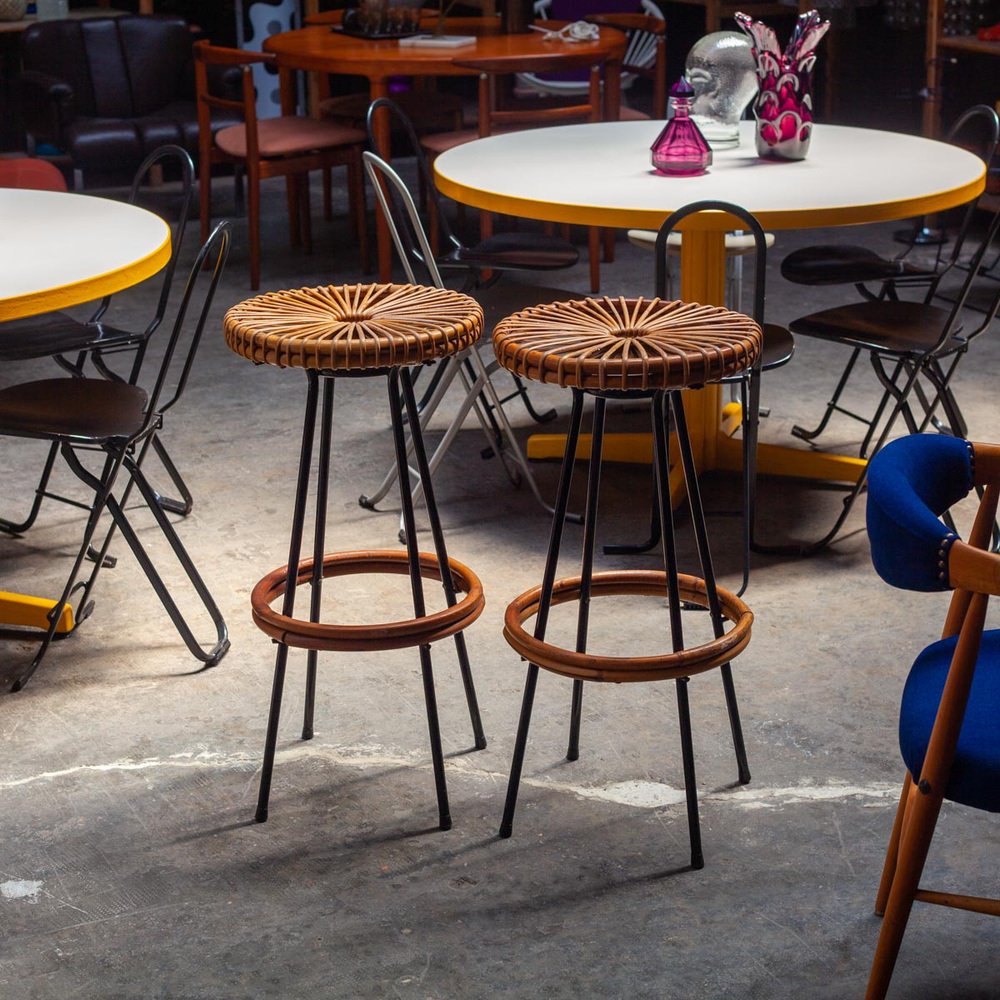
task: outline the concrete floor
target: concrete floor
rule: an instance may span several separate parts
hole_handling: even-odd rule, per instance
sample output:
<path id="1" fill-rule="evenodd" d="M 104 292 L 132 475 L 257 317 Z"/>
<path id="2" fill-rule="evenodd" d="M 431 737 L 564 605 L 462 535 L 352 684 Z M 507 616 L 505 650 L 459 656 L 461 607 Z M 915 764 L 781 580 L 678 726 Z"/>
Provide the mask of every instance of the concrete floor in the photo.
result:
<path id="1" fill-rule="evenodd" d="M 706 868 L 691 872 L 672 685 L 586 687 L 580 761 L 564 761 L 570 683 L 542 673 L 513 838 L 496 839 L 525 669 L 500 636 L 506 602 L 539 581 L 549 520 L 526 489 L 514 490 L 470 423 L 443 465 L 436 484 L 451 552 L 481 575 L 489 606 L 467 636 L 490 746 L 475 753 L 451 643 L 434 647 L 454 829 L 438 832 L 416 651 L 322 655 L 315 739 L 299 740 L 304 655 L 292 653 L 268 823 L 252 822 L 275 648 L 250 622 L 248 594 L 259 577 L 285 561 L 304 384 L 301 373 L 253 367 L 227 350 L 220 333 L 223 310 L 248 295 L 242 219 L 235 249 L 194 380 L 165 434 L 196 495 L 196 510 L 178 526 L 228 619 L 233 649 L 218 667 L 199 673 L 124 544 L 98 584 L 96 611 L 76 635 L 55 645 L 24 692 L 0 695 L 0 995 L 6 999 L 339 997 L 840 998 L 862 994 L 878 930 L 873 900 L 902 772 L 894 734 L 899 692 L 913 653 L 940 633 L 947 596 L 892 593 L 871 570 L 860 506 L 837 543 L 811 559 L 757 558 L 747 599 L 757 615 L 752 643 L 734 666 L 754 780 L 735 788 L 735 767 L 718 674 L 699 675 L 691 683 Z M 391 442 L 381 383 L 368 379 L 340 386 L 329 549 L 396 545 L 396 502 L 375 514 L 357 506 L 390 460 Z M 996 924 L 983 917 L 918 906 L 894 978 L 893 997 L 999 997 Z M 36 527 L 21 538 L 0 538 L 0 587 L 42 594 L 57 592 L 80 533 L 80 512 L 48 502 Z M 318 225 L 316 254 L 287 250 L 280 186 L 270 194 L 264 289 L 359 278 L 343 219 Z M 790 365 L 766 378 L 764 440 L 790 444 L 792 423 L 815 421 L 844 353 L 806 341 Z M 929 866 L 928 885 L 997 892 L 997 828 L 980 815 L 946 807 Z M 761 486 L 761 536 L 814 539 L 833 521 L 842 495 L 835 490 L 765 479 Z M 655 651 L 663 608 L 608 599 L 594 608 L 592 649 Z M 769 319 L 780 322 L 852 293 L 804 294 L 776 274 L 780 256 L 805 242 L 862 237 L 891 252 L 891 226 L 848 233 L 782 233 L 772 258 Z M 605 541 L 638 539 L 647 526 L 647 470 L 621 465 L 605 476 L 601 532 Z M 957 376 L 974 438 L 995 440 L 1000 344 L 985 338 Z M 406 591 L 358 578 L 337 592 L 336 615 L 354 621 L 400 618 Z M 27 500 L 41 450 L 33 443 L 2 441 L 0 499 L 6 512 Z M 652 287 L 651 258 L 620 241 L 618 259 L 603 268 L 604 291 L 637 295 Z M 737 581 L 737 520 L 719 517 L 710 524 L 723 583 Z M 736 478 L 712 474 L 704 482 L 712 509 L 733 509 L 739 496 Z M 32 655 L 31 643 L 0 643 L 4 689 Z M 152 287 L 120 295 L 114 307 L 139 324 L 156 292 Z M 25 364 L 0 370 L 0 384 L 51 374 L 50 364 Z M 821 443 L 842 450 L 857 440 L 857 426 L 838 420 Z M 601 566 L 656 566 L 655 556 L 601 558 Z M 545 493 L 554 492 L 557 466 L 540 463 L 535 472 Z M 569 411 L 564 393 L 535 390 L 536 402 Z M 582 293 L 584 264 L 552 283 Z M 618 408 L 613 425 L 642 428 L 645 416 Z M 855 384 L 861 406 L 875 394 L 867 372 Z M 136 512 L 152 552 L 161 552 L 156 529 Z M 522 436 L 534 429 L 521 408 L 510 407 Z M 219 184 L 219 210 L 227 212 L 228 185 Z M 570 530 L 567 568 L 580 531 Z"/>

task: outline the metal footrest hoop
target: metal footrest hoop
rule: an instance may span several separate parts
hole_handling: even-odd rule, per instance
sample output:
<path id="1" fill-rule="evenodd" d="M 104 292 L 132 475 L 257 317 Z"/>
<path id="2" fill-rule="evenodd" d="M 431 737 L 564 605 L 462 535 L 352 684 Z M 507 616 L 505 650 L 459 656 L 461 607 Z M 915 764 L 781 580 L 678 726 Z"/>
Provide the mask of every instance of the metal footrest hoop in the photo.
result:
<path id="1" fill-rule="evenodd" d="M 286 591 L 288 566 L 272 571 L 257 583 L 251 594 L 253 621 L 260 629 L 277 641 L 289 646 L 308 649 L 342 651 L 386 650 L 426 645 L 464 630 L 479 617 L 485 605 L 481 582 L 469 568 L 454 559 L 448 561 L 455 591 L 466 595 L 454 605 L 435 613 L 403 621 L 365 625 L 348 625 L 306 621 L 276 612 L 270 604 Z M 409 574 L 408 553 L 394 550 L 360 550 L 328 554 L 323 557 L 322 575 L 324 579 L 348 575 L 385 573 L 404 576 Z M 441 581 L 441 573 L 436 554 L 420 553 L 420 577 Z M 297 585 L 309 584 L 313 575 L 313 559 L 306 559 L 298 564 Z"/>

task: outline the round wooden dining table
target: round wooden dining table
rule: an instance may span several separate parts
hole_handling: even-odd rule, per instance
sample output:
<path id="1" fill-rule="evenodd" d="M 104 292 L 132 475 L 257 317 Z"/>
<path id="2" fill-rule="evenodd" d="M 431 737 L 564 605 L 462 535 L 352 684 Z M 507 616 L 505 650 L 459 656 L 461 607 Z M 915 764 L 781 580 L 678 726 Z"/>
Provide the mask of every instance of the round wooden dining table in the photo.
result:
<path id="1" fill-rule="evenodd" d="M 737 204 L 754 214 L 766 230 L 833 227 L 911 218 L 965 204 L 984 190 L 985 163 L 973 153 L 942 142 L 892 132 L 827 125 L 815 125 L 808 158 L 796 162 L 760 159 L 755 152 L 754 122 L 742 122 L 740 146 L 714 153 L 714 164 L 701 176 L 663 176 L 651 168 L 649 149 L 663 123 L 623 121 L 546 128 L 487 137 L 449 150 L 434 160 L 435 179 L 441 192 L 457 201 L 484 210 L 551 222 L 613 228 L 657 229 L 670 213 L 694 201 L 719 200 Z M 737 220 L 722 213 L 701 213 L 682 222 L 680 299 L 724 306 L 725 232 L 740 227 Z M 738 407 L 724 419 L 719 385 L 686 394 L 686 408 L 699 469 L 742 469 L 740 444 L 730 436 L 739 425 Z M 762 444 L 758 452 L 759 472 L 831 481 L 856 482 L 866 464 L 861 458 Z M 622 460 L 649 461 L 647 438 L 606 436 L 606 446 Z M 529 444 L 529 458 L 560 457 L 563 439 L 539 434 Z"/>
<path id="2" fill-rule="evenodd" d="M 627 43 L 623 32 L 601 27 L 597 41 L 577 42 L 551 40 L 543 30 L 511 35 L 499 32 L 499 18 L 447 18 L 444 27 L 449 35 L 470 35 L 470 44 L 450 48 L 402 46 L 397 39 L 368 39 L 345 34 L 336 23 L 313 23 L 306 27 L 268 37 L 263 48 L 275 56 L 279 71 L 283 114 L 294 114 L 297 97 L 294 75 L 296 70 L 361 76 L 368 80 L 371 100 L 390 96 L 389 81 L 395 77 L 449 77 L 474 75 L 472 70 L 457 64 L 465 60 L 550 54 L 591 52 L 605 60 L 604 118 L 616 118 L 620 100 L 620 67 Z M 392 244 L 381 216 L 378 220 L 378 251 L 380 280 L 387 281 L 391 276 Z M 387 113 L 375 117 L 375 134 L 379 155 L 389 160 L 391 132 Z M 547 27 L 558 27 L 561 22 L 547 23 Z M 428 30 L 432 32 L 435 20 L 428 22 Z"/>

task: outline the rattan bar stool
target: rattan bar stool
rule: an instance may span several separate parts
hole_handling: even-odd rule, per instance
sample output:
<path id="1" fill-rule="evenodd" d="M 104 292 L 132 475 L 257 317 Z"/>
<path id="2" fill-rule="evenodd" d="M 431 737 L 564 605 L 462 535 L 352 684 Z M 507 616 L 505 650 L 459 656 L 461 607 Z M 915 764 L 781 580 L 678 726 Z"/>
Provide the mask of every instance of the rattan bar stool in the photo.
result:
<path id="1" fill-rule="evenodd" d="M 253 620 L 278 646 L 256 817 L 258 822 L 266 821 L 288 649 L 294 647 L 307 649 L 307 677 L 303 739 L 312 738 L 318 651 L 325 650 L 346 652 L 389 650 L 416 646 L 419 650 L 441 830 L 451 826 L 429 644 L 453 635 L 477 750 L 486 745 L 463 633 L 482 613 L 484 598 L 481 583 L 469 568 L 448 556 L 436 506 L 412 387 L 411 368 L 455 354 L 473 345 L 482 332 L 483 314 L 474 299 L 456 292 L 414 285 L 388 284 L 320 287 L 267 293 L 232 307 L 225 316 L 225 336 L 230 349 L 255 363 L 305 369 L 307 380 L 305 415 L 287 565 L 260 579 L 251 596 Z M 406 552 L 371 550 L 324 553 L 334 392 L 338 377 L 385 377 L 404 514 Z M 346 625 L 320 621 L 323 579 L 360 573 L 409 575 L 414 617 L 408 620 L 368 625 Z M 424 493 L 435 553 L 418 553 L 410 486 L 404 406 L 411 431 L 413 452 Z M 300 559 L 318 413 L 320 430 L 312 558 Z M 440 580 L 448 605 L 441 611 L 427 613 L 422 580 Z M 311 584 L 308 620 L 293 614 L 298 585 Z M 271 606 L 281 596 L 281 612 Z"/>
<path id="2" fill-rule="evenodd" d="M 703 865 L 687 685 L 689 676 L 716 668 L 721 670 L 741 784 L 750 780 L 730 661 L 749 644 L 753 615 L 743 600 L 716 585 L 695 466 L 682 403 L 682 390 L 725 379 L 753 365 L 761 349 L 761 328 L 748 317 L 722 308 L 657 299 L 630 300 L 605 298 L 556 303 L 525 309 L 499 322 L 492 340 L 500 364 L 519 377 L 571 388 L 573 403 L 542 584 L 512 600 L 505 613 L 504 639 L 529 663 L 500 836 L 510 837 L 539 667 L 573 679 L 568 760 L 578 759 L 583 681 L 633 682 L 671 679 L 675 680 L 693 869 Z M 606 402 L 616 398 L 650 398 L 664 571 L 625 570 L 593 572 Z M 606 656 L 586 652 L 591 598 L 612 595 L 667 597 L 671 652 L 650 656 Z M 584 521 L 581 569 L 578 577 L 555 579 L 585 399 L 594 396 L 592 443 Z M 701 566 L 700 578 L 678 572 L 669 479 L 671 429 L 678 443 Z M 551 606 L 578 601 L 576 648 L 571 651 L 544 641 Z M 708 609 L 715 638 L 698 646 L 685 647 L 682 613 L 684 603 Z M 530 634 L 524 623 L 535 618 Z"/>

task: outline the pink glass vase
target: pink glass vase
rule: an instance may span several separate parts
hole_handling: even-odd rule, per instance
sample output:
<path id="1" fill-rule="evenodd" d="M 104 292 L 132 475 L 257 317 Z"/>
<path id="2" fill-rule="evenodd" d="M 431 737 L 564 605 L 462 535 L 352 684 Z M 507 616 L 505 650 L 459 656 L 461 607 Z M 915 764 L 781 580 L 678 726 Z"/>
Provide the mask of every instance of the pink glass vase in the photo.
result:
<path id="1" fill-rule="evenodd" d="M 813 10 L 799 16 L 788 44 L 783 53 L 772 28 L 744 13 L 736 13 L 735 18 L 738 25 L 751 39 L 760 91 L 753 107 L 757 121 L 756 144 L 758 156 L 790 160 L 801 160 L 806 157 L 810 143 L 813 120 L 812 86 L 817 46 L 829 27 L 829 21 L 823 21 L 817 11 Z"/>
<path id="2" fill-rule="evenodd" d="M 707 142 L 696 124 L 690 117 L 691 100 L 695 92 L 683 77 L 670 91 L 670 103 L 674 113 L 651 147 L 651 163 L 661 173 L 669 175 L 697 175 L 705 172 L 712 162 L 712 152 Z"/>

